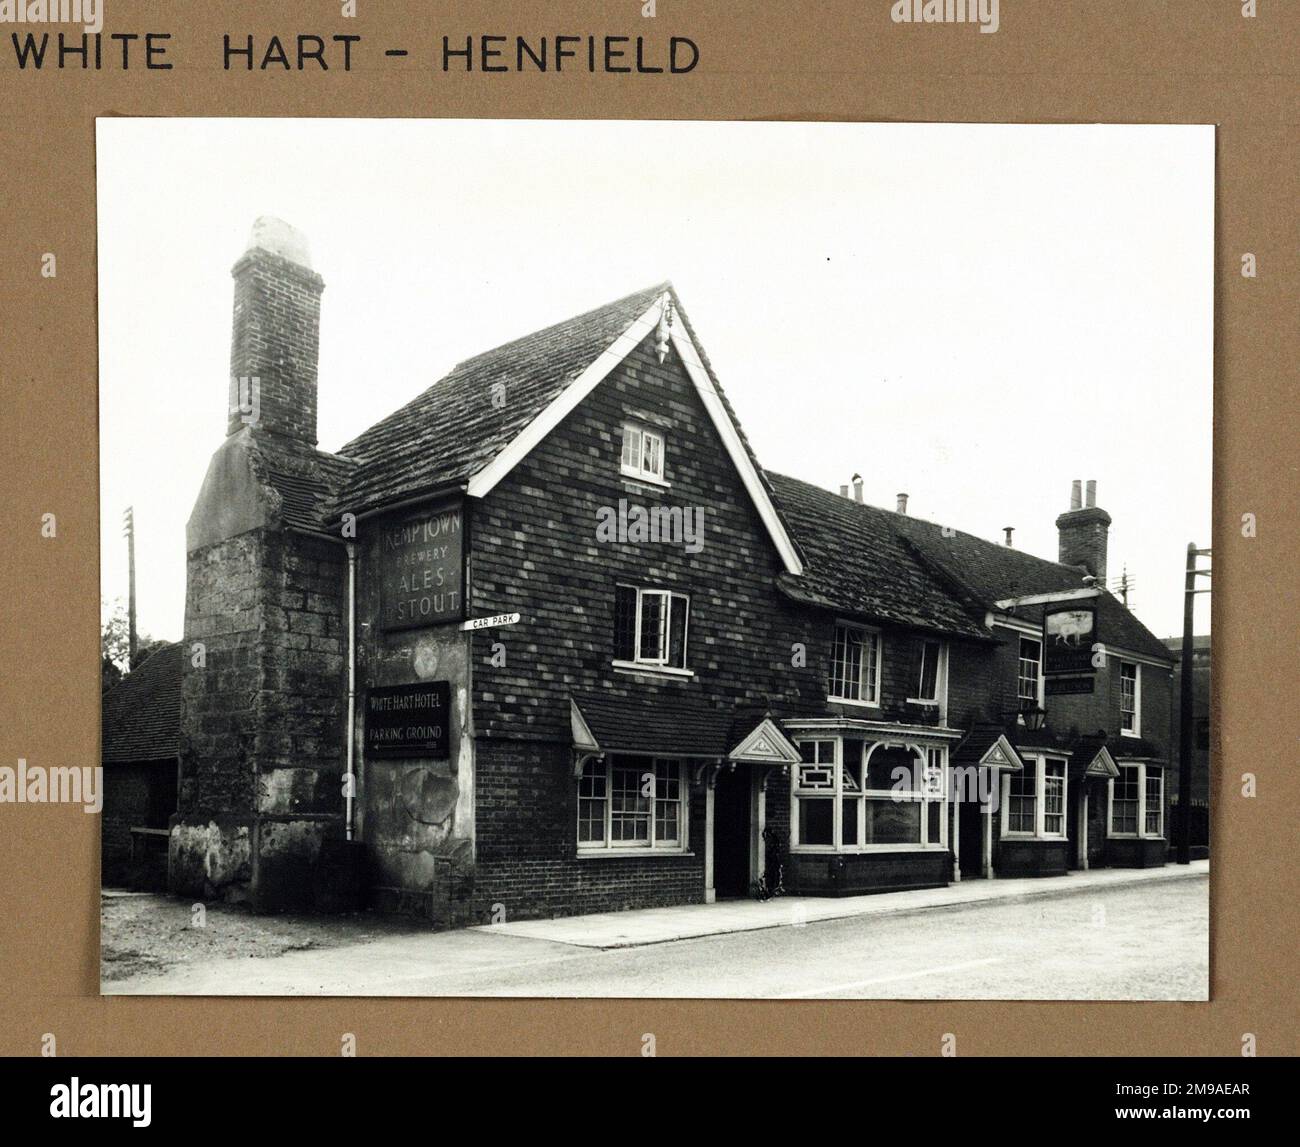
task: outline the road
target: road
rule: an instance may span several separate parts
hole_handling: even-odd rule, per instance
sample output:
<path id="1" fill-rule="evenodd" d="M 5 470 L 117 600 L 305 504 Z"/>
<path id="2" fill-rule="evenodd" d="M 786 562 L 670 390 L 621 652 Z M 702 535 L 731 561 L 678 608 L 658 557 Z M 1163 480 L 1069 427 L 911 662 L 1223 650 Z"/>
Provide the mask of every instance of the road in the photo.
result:
<path id="1" fill-rule="evenodd" d="M 597 950 L 544 940 L 476 931 L 399 934 L 257 959 L 208 959 L 175 966 L 164 973 L 105 984 L 105 991 L 130 994 L 297 994 L 594 997 L 1197 1000 L 1208 998 L 1208 875 L 1193 878 L 787 926 L 621 949 Z"/>

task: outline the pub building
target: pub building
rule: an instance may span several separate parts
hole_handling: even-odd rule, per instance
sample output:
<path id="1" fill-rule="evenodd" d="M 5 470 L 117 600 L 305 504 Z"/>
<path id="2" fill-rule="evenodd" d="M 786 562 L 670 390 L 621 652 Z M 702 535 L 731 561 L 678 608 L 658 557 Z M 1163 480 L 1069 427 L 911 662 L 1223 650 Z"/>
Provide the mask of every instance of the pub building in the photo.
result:
<path id="1" fill-rule="evenodd" d="M 864 504 L 860 478 L 837 494 L 762 469 L 675 290 L 662 283 L 472 358 L 332 454 L 316 449 L 318 323 L 323 286 L 302 236 L 279 220 L 261 219 L 235 267 L 229 419 L 187 527 L 188 576 L 179 746 L 180 794 L 169 841 L 169 885 L 175 893 L 248 900 L 259 910 L 359 902 L 448 925 L 709 901 L 773 893 L 837 895 L 942 886 L 952 881 L 1164 862 L 1171 656 L 1105 587 L 1108 516 L 1076 482 L 1059 525 L 1059 562 L 910 517 Z"/>

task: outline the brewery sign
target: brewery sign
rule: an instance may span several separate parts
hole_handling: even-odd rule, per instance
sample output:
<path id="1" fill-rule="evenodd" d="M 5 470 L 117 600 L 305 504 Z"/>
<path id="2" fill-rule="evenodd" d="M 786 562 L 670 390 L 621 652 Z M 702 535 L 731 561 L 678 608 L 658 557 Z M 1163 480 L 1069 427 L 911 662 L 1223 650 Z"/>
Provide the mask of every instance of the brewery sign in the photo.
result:
<path id="1" fill-rule="evenodd" d="M 387 631 L 424 627 L 463 620 L 465 616 L 464 571 L 464 510 L 461 504 L 425 512 L 383 525 L 379 538 L 382 628 Z"/>
<path id="2" fill-rule="evenodd" d="M 1043 632 L 1043 673 L 1045 678 L 1063 674 L 1092 674 L 1095 668 L 1092 661 L 1094 644 L 1098 642 L 1096 606 L 1072 603 L 1047 608 L 1044 615 Z"/>
<path id="3" fill-rule="evenodd" d="M 364 741 L 366 755 L 371 758 L 391 758 L 414 757 L 444 759 L 449 758 L 450 684 L 446 680 L 373 688 L 367 692 L 364 710 Z"/>

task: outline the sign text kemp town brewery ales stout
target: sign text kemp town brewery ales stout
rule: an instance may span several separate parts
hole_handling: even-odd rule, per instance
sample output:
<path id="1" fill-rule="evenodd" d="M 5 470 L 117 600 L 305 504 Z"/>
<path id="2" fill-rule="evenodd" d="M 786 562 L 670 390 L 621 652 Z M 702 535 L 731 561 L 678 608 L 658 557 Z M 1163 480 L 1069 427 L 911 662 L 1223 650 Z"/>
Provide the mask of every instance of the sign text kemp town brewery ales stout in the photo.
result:
<path id="1" fill-rule="evenodd" d="M 422 757 L 445 760 L 449 755 L 450 684 L 446 681 L 431 682 L 372 688 L 368 691 L 365 706 L 365 746 L 368 757 Z"/>
<path id="2" fill-rule="evenodd" d="M 465 607 L 463 587 L 463 507 L 454 506 L 384 526 L 380 546 L 382 625 L 385 630 L 398 630 L 463 620 Z"/>

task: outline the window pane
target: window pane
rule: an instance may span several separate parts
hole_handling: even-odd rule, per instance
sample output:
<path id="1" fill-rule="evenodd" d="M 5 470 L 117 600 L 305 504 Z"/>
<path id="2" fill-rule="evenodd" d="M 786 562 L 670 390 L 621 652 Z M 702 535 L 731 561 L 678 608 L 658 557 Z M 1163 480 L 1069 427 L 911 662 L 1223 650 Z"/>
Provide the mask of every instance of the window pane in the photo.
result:
<path id="1" fill-rule="evenodd" d="M 1007 830 L 1011 832 L 1036 833 L 1037 791 L 1037 763 L 1033 759 L 1025 760 L 1025 766 L 1021 773 L 1010 773 L 1008 783 Z"/>
<path id="2" fill-rule="evenodd" d="M 635 659 L 635 627 L 637 590 L 633 586 L 617 585 L 615 589 L 615 659 L 631 661 Z"/>
<path id="3" fill-rule="evenodd" d="M 944 805 L 938 801 L 931 801 L 926 804 L 928 821 L 928 844 L 941 844 L 941 821 Z"/>
<path id="4" fill-rule="evenodd" d="M 899 791 L 918 791 L 920 770 L 918 759 L 909 749 L 893 746 L 881 746 L 872 751 L 867 767 L 866 789 L 880 791 L 894 791 L 897 785 Z"/>
<path id="5" fill-rule="evenodd" d="M 1136 707 L 1138 666 L 1131 663 L 1121 663 L 1120 669 L 1121 687 L 1121 728 L 1125 731 L 1136 732 Z"/>
<path id="6" fill-rule="evenodd" d="M 616 761 L 611 768 L 611 843 L 627 845 L 648 844 L 650 837 L 650 798 L 643 793 L 647 770 L 644 763 L 622 764 Z"/>
<path id="7" fill-rule="evenodd" d="M 663 472 L 663 458 L 662 439 L 657 435 L 645 431 L 642 436 L 643 446 L 643 452 L 641 469 L 645 474 L 661 477 Z"/>
<path id="8" fill-rule="evenodd" d="M 1139 770 L 1137 766 L 1119 766 L 1119 776 L 1112 781 L 1113 790 L 1112 809 L 1112 832 L 1121 833 L 1136 833 L 1138 829 Z"/>
<path id="9" fill-rule="evenodd" d="M 1019 701 L 1037 704 L 1040 667 L 1041 644 L 1037 641 L 1021 637 L 1019 648 L 1017 693 Z"/>
<path id="10" fill-rule="evenodd" d="M 799 843 L 807 845 L 833 845 L 833 828 L 834 800 L 829 798 L 800 798 L 798 802 L 799 808 Z"/>
<path id="11" fill-rule="evenodd" d="M 1064 835 L 1065 789 L 1065 764 L 1059 761 L 1048 761 L 1044 766 L 1045 771 L 1044 786 L 1044 833 Z"/>
<path id="12" fill-rule="evenodd" d="M 687 620 L 689 603 L 687 597 L 673 593 L 669 599 L 669 620 L 667 636 L 667 665 L 684 669 L 686 665 L 686 648 Z"/>
<path id="13" fill-rule="evenodd" d="M 639 470 L 641 453 L 641 432 L 635 427 L 625 425 L 624 430 L 621 464 L 624 469 Z"/>
<path id="14" fill-rule="evenodd" d="M 675 845 L 681 842 L 680 832 L 682 819 L 681 808 L 682 789 L 680 777 L 680 762 L 660 760 L 655 762 L 655 843 L 662 845 Z"/>
<path id="15" fill-rule="evenodd" d="M 866 661 L 866 671 L 862 689 L 862 699 L 875 703 L 879 701 L 879 634 L 873 633 L 866 633 L 863 638 L 863 642 Z"/>
<path id="16" fill-rule="evenodd" d="M 1148 834 L 1157 836 L 1163 833 L 1163 770 L 1157 766 L 1147 766 L 1145 784 L 1145 797 L 1146 803 L 1144 831 Z"/>
<path id="17" fill-rule="evenodd" d="M 863 631 L 849 626 L 836 626 L 828 691 L 830 696 L 852 700 L 862 699 Z"/>
<path id="18" fill-rule="evenodd" d="M 866 798 L 864 802 L 865 818 L 864 844 L 897 844 L 920 843 L 922 804 L 917 801 L 898 801 L 888 798 Z"/>
<path id="19" fill-rule="evenodd" d="M 938 642 L 926 641 L 921 643 L 921 653 L 920 674 L 917 698 L 927 700 L 937 699 L 937 672 L 940 646 Z"/>
<path id="20" fill-rule="evenodd" d="M 638 660 L 657 662 L 662 661 L 664 637 L 663 610 L 665 594 L 657 591 L 641 591 L 641 625 L 639 639 Z"/>
<path id="21" fill-rule="evenodd" d="M 841 844 L 848 846 L 858 844 L 858 823 L 861 800 L 845 798 L 842 803 L 841 820 Z"/>
<path id="22" fill-rule="evenodd" d="M 604 842 L 605 836 L 606 783 L 606 762 L 589 760 L 585 764 L 579 783 L 578 840 L 583 843 Z"/>

